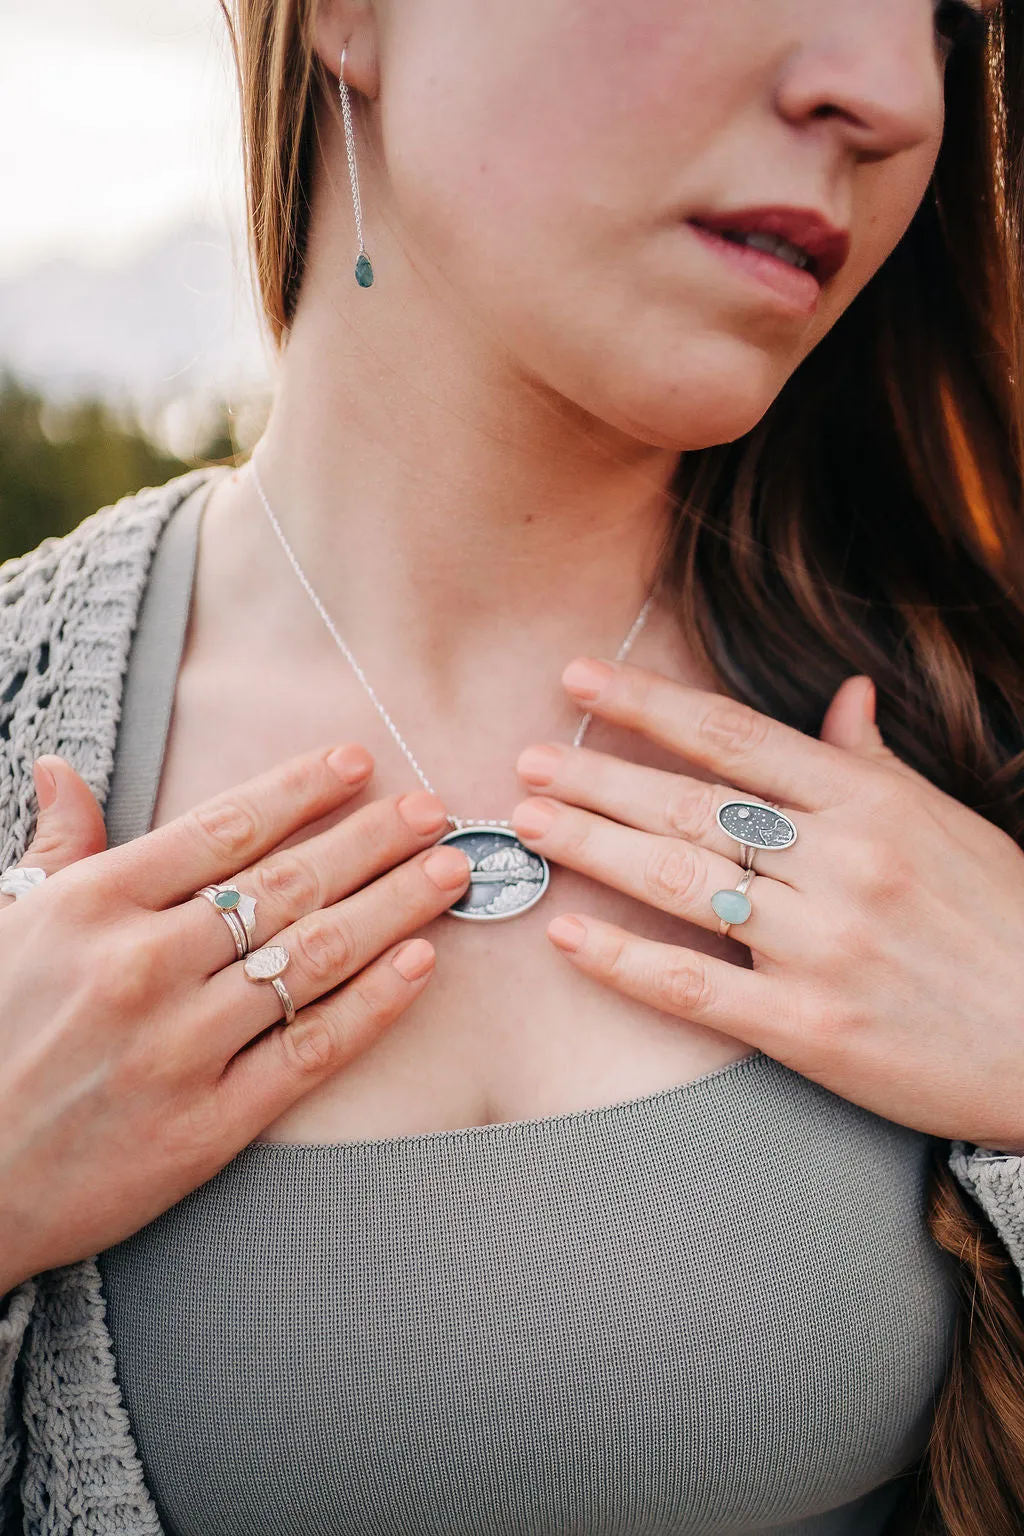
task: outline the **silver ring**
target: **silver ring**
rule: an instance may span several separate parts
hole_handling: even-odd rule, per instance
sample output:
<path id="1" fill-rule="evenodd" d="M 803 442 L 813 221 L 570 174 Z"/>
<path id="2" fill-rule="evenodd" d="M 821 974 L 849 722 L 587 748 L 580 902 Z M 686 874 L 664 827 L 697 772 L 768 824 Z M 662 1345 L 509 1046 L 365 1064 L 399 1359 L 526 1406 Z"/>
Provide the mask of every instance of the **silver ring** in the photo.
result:
<path id="1" fill-rule="evenodd" d="M 22 899 L 46 880 L 48 874 L 42 869 L 24 866 L 12 866 L 0 873 L 0 894 L 12 896 L 17 900 Z"/>
<path id="2" fill-rule="evenodd" d="M 258 983 L 268 982 L 273 986 L 284 1009 L 284 1023 L 291 1024 L 297 1015 L 294 1002 L 280 977 L 290 962 L 290 952 L 282 945 L 266 945 L 254 951 L 245 958 L 243 969 L 248 979 Z"/>
<path id="3" fill-rule="evenodd" d="M 720 936 L 726 936 L 734 924 L 741 924 L 749 919 L 752 911 L 752 905 L 746 893 L 755 877 L 752 861 L 745 869 L 737 885 L 731 889 L 725 889 L 715 892 L 711 899 L 712 908 L 720 918 L 719 931 Z"/>
<path id="4" fill-rule="evenodd" d="M 243 893 L 231 882 L 208 884 L 194 894 L 207 899 L 225 920 L 233 938 L 238 958 L 243 959 L 249 952 L 255 932 L 256 899 Z"/>
<path id="5" fill-rule="evenodd" d="M 731 839 L 749 848 L 780 851 L 791 846 L 797 839 L 797 826 L 775 803 L 736 798 L 725 802 L 719 807 L 716 817 L 719 827 Z M 752 867 L 748 861 L 743 867 Z"/>

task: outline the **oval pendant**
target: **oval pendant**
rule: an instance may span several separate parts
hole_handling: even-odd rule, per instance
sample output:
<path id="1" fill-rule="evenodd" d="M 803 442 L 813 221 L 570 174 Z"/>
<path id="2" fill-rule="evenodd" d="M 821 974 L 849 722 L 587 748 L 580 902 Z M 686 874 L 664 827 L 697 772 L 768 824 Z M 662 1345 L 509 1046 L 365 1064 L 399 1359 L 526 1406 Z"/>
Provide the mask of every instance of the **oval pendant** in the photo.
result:
<path id="1" fill-rule="evenodd" d="M 525 847 L 512 830 L 483 824 L 473 824 L 456 829 L 441 838 L 438 844 L 453 844 L 466 854 L 471 864 L 471 882 L 464 895 L 447 910 L 450 916 L 476 921 L 490 921 L 507 919 L 525 912 L 539 901 L 548 887 L 550 876 L 549 864 L 541 855 Z"/>

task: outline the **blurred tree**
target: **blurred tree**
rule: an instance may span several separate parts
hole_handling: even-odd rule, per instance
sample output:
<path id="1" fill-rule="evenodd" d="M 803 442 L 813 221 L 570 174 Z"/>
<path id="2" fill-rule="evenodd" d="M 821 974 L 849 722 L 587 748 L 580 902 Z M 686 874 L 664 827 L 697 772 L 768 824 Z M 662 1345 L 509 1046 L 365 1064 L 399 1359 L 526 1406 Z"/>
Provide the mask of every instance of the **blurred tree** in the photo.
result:
<path id="1" fill-rule="evenodd" d="M 233 450 L 227 417 L 216 424 L 202 453 L 189 464 L 153 445 L 136 422 L 124 419 L 100 400 L 86 400 L 68 407 L 56 407 L 9 375 L 0 376 L 0 561 L 34 548 L 45 536 L 66 534 L 91 512 L 145 486 L 157 486 L 197 465 L 231 461 Z"/>

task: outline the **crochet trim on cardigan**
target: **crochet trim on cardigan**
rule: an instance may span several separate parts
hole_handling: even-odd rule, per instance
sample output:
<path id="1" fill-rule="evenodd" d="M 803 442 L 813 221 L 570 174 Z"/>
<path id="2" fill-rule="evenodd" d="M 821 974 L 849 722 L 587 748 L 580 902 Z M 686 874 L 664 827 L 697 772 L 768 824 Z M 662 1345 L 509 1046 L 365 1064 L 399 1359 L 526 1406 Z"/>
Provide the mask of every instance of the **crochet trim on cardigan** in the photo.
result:
<path id="1" fill-rule="evenodd" d="M 37 549 L 0 567 L 0 869 L 20 859 L 33 836 L 37 809 L 31 771 L 33 761 L 44 752 L 57 753 L 70 762 L 104 806 L 112 772 L 124 674 L 153 553 L 169 517 L 206 476 L 199 470 L 156 489 L 146 489 L 92 515 L 66 538 L 45 540 Z M 120 1392 L 97 1264 L 91 1258 L 35 1278 L 14 1291 L 0 1327 L 0 1386 L 5 1386 L 4 1439 L 0 1450 L 0 1530 L 38 1536 L 160 1536 L 162 1528 L 145 1480 Z"/>

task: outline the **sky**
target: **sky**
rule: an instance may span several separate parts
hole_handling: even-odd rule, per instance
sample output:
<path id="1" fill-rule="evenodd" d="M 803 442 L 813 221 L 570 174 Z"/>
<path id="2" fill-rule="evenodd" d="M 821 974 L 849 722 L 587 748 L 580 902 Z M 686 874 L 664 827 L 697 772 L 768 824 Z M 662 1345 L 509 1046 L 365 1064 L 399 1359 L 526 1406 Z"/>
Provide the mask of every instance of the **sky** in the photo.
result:
<path id="1" fill-rule="evenodd" d="M 235 88 L 225 26 L 216 0 L 5 0 L 0 4 L 0 277 L 16 275 L 55 255 L 91 264 L 116 267 L 184 222 L 207 222 L 236 228 L 241 220 L 242 191 Z"/>

